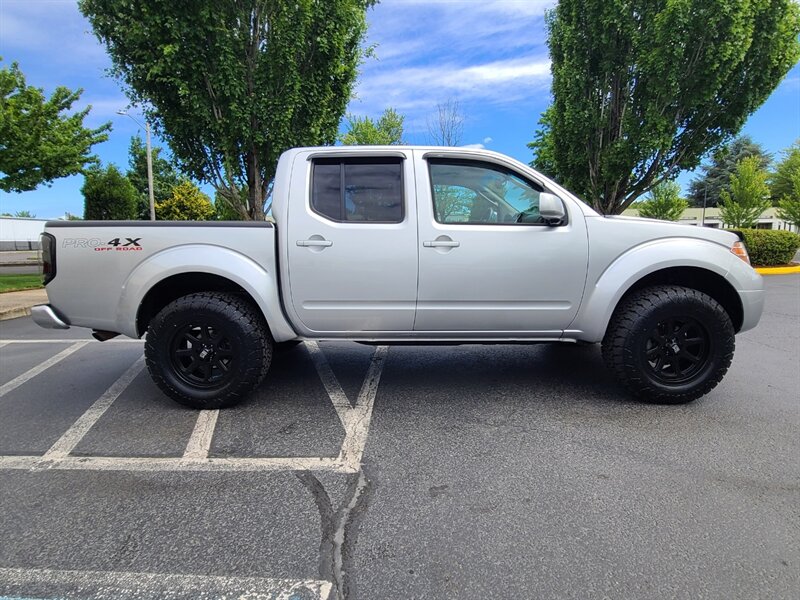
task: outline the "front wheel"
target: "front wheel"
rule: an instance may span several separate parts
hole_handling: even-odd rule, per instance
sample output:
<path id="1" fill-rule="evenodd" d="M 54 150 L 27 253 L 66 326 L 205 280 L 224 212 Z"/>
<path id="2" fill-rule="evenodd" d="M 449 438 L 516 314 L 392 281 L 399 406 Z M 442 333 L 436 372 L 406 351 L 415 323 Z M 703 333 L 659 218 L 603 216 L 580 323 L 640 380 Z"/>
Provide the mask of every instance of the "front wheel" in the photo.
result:
<path id="1" fill-rule="evenodd" d="M 730 366 L 735 348 L 734 328 L 727 312 L 711 297 L 694 289 L 669 285 L 646 288 L 636 292 L 623 302 L 614 313 L 602 343 L 603 357 L 608 367 L 613 370 L 623 385 L 637 397 L 645 401 L 670 404 L 686 403 L 705 395 L 720 382 Z"/>
<path id="2" fill-rule="evenodd" d="M 267 373 L 271 360 L 273 342 L 263 317 L 251 304 L 235 294 L 215 292 L 202 292 L 178 298 L 159 312 L 149 326 L 146 339 L 145 354 L 148 369 L 154 381 L 164 393 L 181 404 L 198 409 L 217 409 L 234 405 L 259 384 Z"/>

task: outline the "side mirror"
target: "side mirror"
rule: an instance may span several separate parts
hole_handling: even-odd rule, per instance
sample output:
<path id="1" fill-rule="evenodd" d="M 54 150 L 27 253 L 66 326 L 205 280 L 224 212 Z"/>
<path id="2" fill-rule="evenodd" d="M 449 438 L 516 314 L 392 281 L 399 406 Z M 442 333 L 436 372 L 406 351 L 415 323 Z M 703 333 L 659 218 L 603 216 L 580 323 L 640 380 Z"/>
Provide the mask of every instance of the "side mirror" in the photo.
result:
<path id="1" fill-rule="evenodd" d="M 542 219 L 548 226 L 559 226 L 564 224 L 566 216 L 566 211 L 563 201 L 556 195 L 544 192 L 539 194 L 539 212 Z"/>

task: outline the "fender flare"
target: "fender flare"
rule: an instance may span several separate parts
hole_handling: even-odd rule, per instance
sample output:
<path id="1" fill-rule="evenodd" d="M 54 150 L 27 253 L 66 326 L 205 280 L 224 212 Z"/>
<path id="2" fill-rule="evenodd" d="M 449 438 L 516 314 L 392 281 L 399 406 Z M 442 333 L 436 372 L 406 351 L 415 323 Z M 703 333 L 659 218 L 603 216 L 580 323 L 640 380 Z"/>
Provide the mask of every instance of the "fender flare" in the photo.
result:
<path id="1" fill-rule="evenodd" d="M 120 333 L 133 338 L 138 337 L 136 320 L 139 308 L 146 295 L 155 285 L 173 276 L 188 273 L 203 273 L 215 275 L 230 280 L 245 290 L 260 308 L 276 341 L 295 338 L 296 334 L 286 321 L 281 308 L 277 277 L 248 257 L 231 249 L 207 244 L 187 244 L 166 249 L 152 255 L 133 269 L 123 284 L 121 296 L 116 311 L 116 320 Z"/>
<path id="2" fill-rule="evenodd" d="M 599 276 L 594 284 L 588 281 L 583 300 L 577 315 L 564 335 L 588 342 L 598 342 L 602 340 L 612 315 L 622 297 L 641 279 L 660 270 L 675 267 L 693 267 L 710 271 L 724 278 L 728 275 L 734 260 L 740 260 L 726 247 L 713 242 L 692 238 L 671 238 L 647 242 L 631 249 L 616 258 Z"/>

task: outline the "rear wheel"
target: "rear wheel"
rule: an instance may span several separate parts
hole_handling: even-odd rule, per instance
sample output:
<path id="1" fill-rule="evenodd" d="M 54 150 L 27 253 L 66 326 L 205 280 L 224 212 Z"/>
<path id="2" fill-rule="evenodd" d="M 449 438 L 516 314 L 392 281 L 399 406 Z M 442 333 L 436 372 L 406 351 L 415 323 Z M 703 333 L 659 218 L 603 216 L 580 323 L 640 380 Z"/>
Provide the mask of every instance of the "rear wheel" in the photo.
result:
<path id="1" fill-rule="evenodd" d="M 616 309 L 602 344 L 604 360 L 625 387 L 642 400 L 660 403 L 677 404 L 691 401 L 707 393 L 719 383 L 729 368 L 735 347 L 734 330 L 730 317 L 718 302 L 709 296 L 696 290 L 678 286 L 655 286 L 635 292 Z"/>
<path id="2" fill-rule="evenodd" d="M 273 341 L 262 316 L 250 303 L 235 294 L 214 292 L 203 292 L 182 297 L 169 304 L 156 315 L 148 329 L 145 347 L 145 355 L 148 368 L 153 379 L 163 392 L 181 404 L 199 409 L 211 409 L 227 407 L 237 403 L 263 380 L 270 365 Z"/>

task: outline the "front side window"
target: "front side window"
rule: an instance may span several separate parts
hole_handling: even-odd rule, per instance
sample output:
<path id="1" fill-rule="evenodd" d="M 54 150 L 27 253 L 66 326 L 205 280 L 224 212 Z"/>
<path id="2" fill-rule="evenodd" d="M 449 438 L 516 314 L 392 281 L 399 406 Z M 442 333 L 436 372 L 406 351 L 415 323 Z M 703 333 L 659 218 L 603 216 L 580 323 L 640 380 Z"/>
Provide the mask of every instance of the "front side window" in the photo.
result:
<path id="1" fill-rule="evenodd" d="M 543 189 L 538 185 L 523 179 L 511 171 L 497 165 L 472 161 L 433 159 L 428 161 L 433 193 L 434 211 L 437 222 L 445 224 L 543 224 L 539 211 L 539 196 Z"/>
<path id="2" fill-rule="evenodd" d="M 311 205 L 314 211 L 333 221 L 346 222 L 400 223 L 403 219 L 403 203 L 402 158 L 359 159 L 346 158 L 344 159 L 319 159 L 314 161 L 313 166 Z"/>

